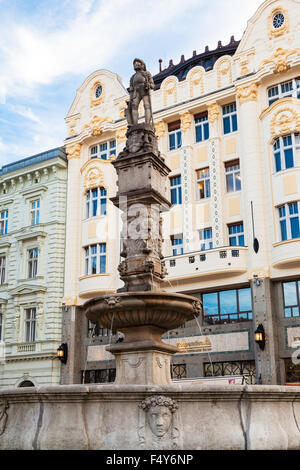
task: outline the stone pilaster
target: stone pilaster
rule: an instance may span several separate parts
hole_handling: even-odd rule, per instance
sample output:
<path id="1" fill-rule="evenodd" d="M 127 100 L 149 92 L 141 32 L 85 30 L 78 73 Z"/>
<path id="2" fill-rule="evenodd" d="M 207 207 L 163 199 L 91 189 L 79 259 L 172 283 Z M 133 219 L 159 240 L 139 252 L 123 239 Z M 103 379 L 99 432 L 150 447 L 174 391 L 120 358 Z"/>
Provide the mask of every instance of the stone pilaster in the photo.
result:
<path id="1" fill-rule="evenodd" d="M 256 367 L 256 373 L 257 383 L 269 385 L 276 385 L 278 382 L 280 371 L 279 366 L 277 332 L 277 327 L 273 313 L 272 298 L 272 284 L 270 279 L 260 279 L 262 280 L 252 281 L 251 284 L 253 300 L 253 336 L 254 338 L 254 333 L 259 324 L 263 325 L 265 331 L 266 339 L 265 348 L 262 350 L 255 342 L 254 347 Z"/>

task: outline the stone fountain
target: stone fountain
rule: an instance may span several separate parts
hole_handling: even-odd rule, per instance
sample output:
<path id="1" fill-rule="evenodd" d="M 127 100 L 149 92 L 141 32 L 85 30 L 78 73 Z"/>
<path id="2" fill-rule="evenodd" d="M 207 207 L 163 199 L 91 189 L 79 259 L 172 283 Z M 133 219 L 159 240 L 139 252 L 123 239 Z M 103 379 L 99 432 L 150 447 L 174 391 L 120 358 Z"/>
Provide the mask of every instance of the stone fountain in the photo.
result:
<path id="1" fill-rule="evenodd" d="M 105 327 L 117 329 L 125 334 L 124 342 L 108 346 L 108 350 L 115 355 L 117 372 L 115 384 L 82 384 L 0 389 L 0 449 L 62 450 L 112 450 L 116 456 L 119 450 L 157 449 L 166 450 L 185 450 L 184 456 L 194 450 L 300 450 L 300 387 L 249 385 L 221 385 L 172 383 L 170 375 L 170 357 L 178 350 L 162 341 L 161 335 L 168 330 L 176 328 L 186 321 L 201 315 L 201 305 L 198 299 L 183 294 L 168 294 L 159 288 L 165 272 L 162 263 L 161 211 L 168 210 L 170 205 L 167 195 L 167 178 L 169 170 L 158 150 L 153 125 L 150 96 L 153 81 L 143 62 L 136 59 L 134 63 L 135 71 L 130 84 L 130 98 L 127 111 L 128 130 L 126 146 L 114 163 L 119 178 L 117 195 L 112 201 L 123 212 L 123 248 L 121 254 L 124 259 L 119 266 L 120 276 L 125 286 L 114 294 L 89 300 L 84 306 L 88 319 Z M 138 106 L 142 99 L 145 111 L 145 122 L 138 123 Z"/>
<path id="2" fill-rule="evenodd" d="M 177 352 L 177 348 L 162 342 L 161 337 L 168 330 L 177 328 L 187 321 L 201 314 L 201 305 L 198 299 L 183 294 L 169 294 L 161 290 L 160 285 L 165 273 L 165 269 L 162 263 L 162 228 L 161 212 L 168 210 L 171 205 L 168 198 L 167 178 L 170 171 L 158 149 L 153 123 L 151 108 L 150 89 L 154 87 L 153 79 L 141 59 L 134 59 L 135 72 L 130 81 L 130 99 L 126 113 L 128 125 L 126 146 L 113 163 L 118 175 L 118 194 L 111 200 L 122 212 L 123 227 L 121 237 L 124 243 L 121 255 L 124 259 L 118 267 L 124 285 L 116 294 L 95 298 L 84 304 L 87 317 L 91 322 L 100 324 L 106 328 L 114 328 L 126 335 L 122 343 L 111 345 L 106 348 L 116 356 L 116 384 L 171 384 L 170 365 L 171 355 Z M 145 122 L 138 123 L 138 106 L 143 99 L 145 114 Z"/>

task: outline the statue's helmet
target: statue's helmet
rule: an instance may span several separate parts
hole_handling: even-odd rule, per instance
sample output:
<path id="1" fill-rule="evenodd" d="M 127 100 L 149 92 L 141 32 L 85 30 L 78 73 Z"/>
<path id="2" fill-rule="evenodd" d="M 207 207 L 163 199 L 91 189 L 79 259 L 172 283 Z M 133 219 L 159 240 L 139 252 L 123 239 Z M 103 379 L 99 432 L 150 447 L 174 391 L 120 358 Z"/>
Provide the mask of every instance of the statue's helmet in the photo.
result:
<path id="1" fill-rule="evenodd" d="M 142 59 L 136 58 L 133 60 L 133 64 L 134 66 L 135 62 L 138 62 L 142 64 L 144 72 L 145 70 L 146 72 L 146 65 L 145 63 Z"/>

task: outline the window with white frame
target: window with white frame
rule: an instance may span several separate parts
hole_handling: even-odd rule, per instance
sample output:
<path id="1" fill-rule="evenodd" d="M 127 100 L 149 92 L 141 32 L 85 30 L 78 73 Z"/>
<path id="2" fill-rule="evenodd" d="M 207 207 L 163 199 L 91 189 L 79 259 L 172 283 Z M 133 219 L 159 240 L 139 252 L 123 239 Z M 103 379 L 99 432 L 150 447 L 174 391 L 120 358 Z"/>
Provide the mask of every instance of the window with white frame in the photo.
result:
<path id="1" fill-rule="evenodd" d="M 244 231 L 243 221 L 238 223 L 228 225 L 229 239 L 229 245 L 232 246 L 245 246 Z"/>
<path id="2" fill-rule="evenodd" d="M 90 158 L 100 158 L 104 160 L 109 160 L 111 156 L 116 154 L 116 141 L 117 140 L 113 139 L 108 141 L 100 143 L 91 147 L 90 148 Z"/>
<path id="3" fill-rule="evenodd" d="M 182 195 L 181 176 L 179 175 L 170 178 L 171 201 L 171 203 L 174 205 L 178 205 L 182 204 Z"/>
<path id="4" fill-rule="evenodd" d="M 279 214 L 279 218 L 281 237 L 281 241 L 283 241 L 291 239 L 300 238 L 299 211 L 300 213 L 299 207 L 300 203 L 298 202 L 289 203 L 278 207 Z"/>
<path id="5" fill-rule="evenodd" d="M 213 228 L 207 228 L 199 230 L 200 244 L 200 250 L 203 251 L 209 250 L 213 248 L 212 229 Z"/>
<path id="6" fill-rule="evenodd" d="M 278 172 L 295 166 L 296 158 L 300 152 L 300 133 L 295 133 L 297 134 L 293 134 L 282 136 L 276 139 L 273 145 L 274 158 L 275 162 L 275 171 Z"/>
<path id="7" fill-rule="evenodd" d="M 0 256 L 0 285 L 3 285 L 5 283 L 6 277 L 6 256 Z"/>
<path id="8" fill-rule="evenodd" d="M 85 247 L 85 275 L 101 274 L 106 273 L 106 243 L 100 243 L 91 245 Z"/>
<path id="9" fill-rule="evenodd" d="M 175 256 L 183 254 L 183 236 L 182 234 L 179 234 L 171 236 L 172 251 L 172 255 Z"/>
<path id="10" fill-rule="evenodd" d="M 40 200 L 38 199 L 34 201 L 31 201 L 31 207 L 30 211 L 31 217 L 31 225 L 35 225 L 39 224 L 40 212 Z"/>
<path id="11" fill-rule="evenodd" d="M 7 234 L 8 226 L 8 210 L 4 210 L 0 212 L 0 235 L 4 235 Z"/>
<path id="12" fill-rule="evenodd" d="M 107 190 L 102 187 L 92 189 L 88 190 L 86 194 L 86 217 L 88 218 L 97 216 L 102 215 L 106 215 L 107 205 Z"/>
<path id="13" fill-rule="evenodd" d="M 34 307 L 32 308 L 26 308 L 25 311 L 25 342 L 34 342 L 36 339 L 36 308 Z"/>
<path id="14" fill-rule="evenodd" d="M 208 113 L 206 112 L 204 113 L 198 114 L 194 116 L 195 126 L 196 142 L 201 142 L 209 139 L 209 130 Z"/>
<path id="15" fill-rule="evenodd" d="M 169 148 L 170 151 L 179 148 L 181 148 L 182 142 L 182 137 L 180 125 L 180 121 L 175 121 L 177 122 L 169 123 L 168 126 Z"/>
<path id="16" fill-rule="evenodd" d="M 34 278 L 37 276 L 38 260 L 38 256 L 39 252 L 38 248 L 33 248 L 28 250 L 28 278 Z"/>
<path id="17" fill-rule="evenodd" d="M 240 165 L 239 160 L 235 160 L 233 161 L 227 162 L 226 161 L 225 166 L 226 186 L 227 192 L 231 192 L 240 191 L 241 189 Z"/>
<path id="18" fill-rule="evenodd" d="M 235 102 L 222 106 L 223 118 L 223 128 L 224 134 L 232 133 L 233 132 L 237 131 L 238 127 L 237 121 L 237 117 L 236 102 Z"/>
<path id="19" fill-rule="evenodd" d="M 211 194 L 210 187 L 210 172 L 209 167 L 197 170 L 196 171 L 197 180 L 198 194 L 198 198 L 202 199 L 206 198 L 210 198 Z"/>
<path id="20" fill-rule="evenodd" d="M 293 79 L 273 86 L 268 88 L 267 90 L 268 98 L 268 104 L 269 106 L 274 102 L 280 99 L 280 98 L 291 97 L 300 98 L 300 77 L 298 77 Z"/>

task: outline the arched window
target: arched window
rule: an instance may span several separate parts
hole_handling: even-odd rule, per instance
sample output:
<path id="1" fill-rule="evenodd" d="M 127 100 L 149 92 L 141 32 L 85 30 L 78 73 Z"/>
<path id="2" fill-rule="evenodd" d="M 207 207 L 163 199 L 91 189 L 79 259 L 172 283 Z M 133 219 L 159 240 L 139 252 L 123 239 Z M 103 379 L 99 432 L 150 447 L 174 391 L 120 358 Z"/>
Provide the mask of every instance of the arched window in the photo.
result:
<path id="1" fill-rule="evenodd" d="M 33 387 L 35 386 L 31 381 L 27 380 L 24 381 L 19 384 L 19 387 Z"/>
<path id="2" fill-rule="evenodd" d="M 106 215 L 107 205 L 107 190 L 102 187 L 92 189 L 88 190 L 86 194 L 86 217 L 88 218 L 97 216 L 102 215 Z"/>

